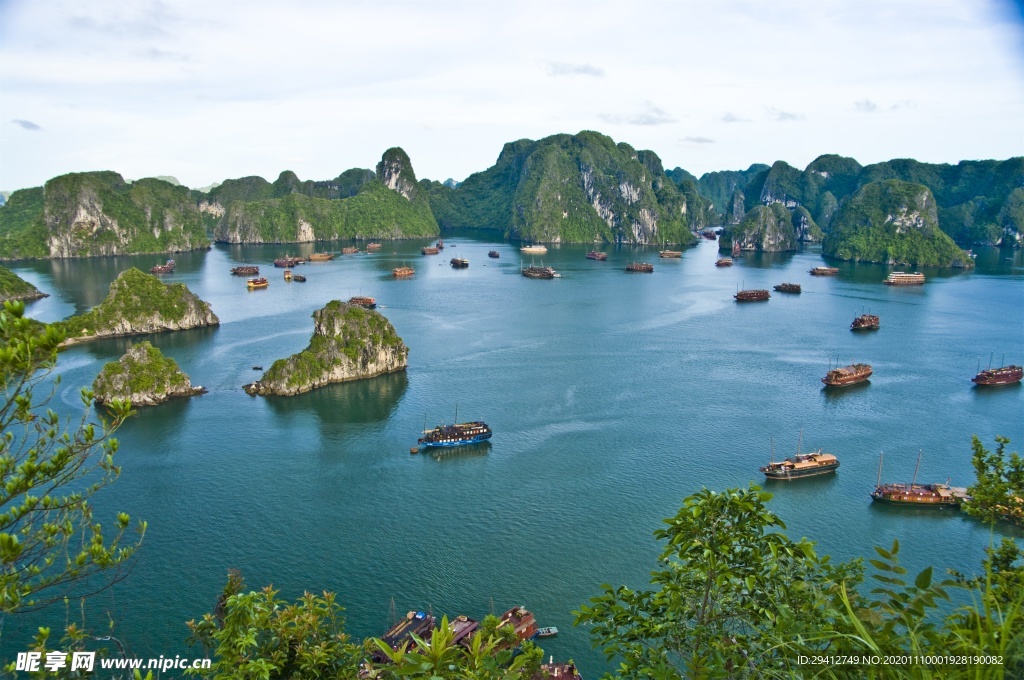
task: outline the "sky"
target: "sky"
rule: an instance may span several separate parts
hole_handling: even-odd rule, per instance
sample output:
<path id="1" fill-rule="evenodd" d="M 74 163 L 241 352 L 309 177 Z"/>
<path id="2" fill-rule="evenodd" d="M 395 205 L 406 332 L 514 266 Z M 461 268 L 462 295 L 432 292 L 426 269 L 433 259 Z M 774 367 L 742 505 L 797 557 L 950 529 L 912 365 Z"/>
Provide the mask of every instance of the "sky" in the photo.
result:
<path id="1" fill-rule="evenodd" d="M 112 169 L 128 179 L 170 175 L 192 188 L 254 174 L 271 180 L 290 169 L 302 179 L 327 180 L 352 167 L 374 167 L 386 149 L 400 145 L 409 155 L 418 178 L 461 180 L 494 164 L 505 142 L 592 129 L 660 156 L 666 168 L 682 167 L 697 175 L 783 160 L 801 169 L 819 155 L 836 152 L 867 164 L 900 157 L 939 162 L 1024 156 L 1024 0 L 674 0 L 416 1 L 34 0 L 0 0 L 0 191 L 36 186 L 64 173 Z"/>

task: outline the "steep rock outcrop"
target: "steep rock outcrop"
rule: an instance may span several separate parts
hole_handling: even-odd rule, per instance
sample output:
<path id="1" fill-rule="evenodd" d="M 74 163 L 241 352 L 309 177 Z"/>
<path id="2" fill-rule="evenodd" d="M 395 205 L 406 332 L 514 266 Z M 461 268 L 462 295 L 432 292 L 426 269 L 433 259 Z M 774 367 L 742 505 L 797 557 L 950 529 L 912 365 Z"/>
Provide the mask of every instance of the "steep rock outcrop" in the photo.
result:
<path id="1" fill-rule="evenodd" d="M 937 205 L 931 191 L 924 185 L 896 180 L 886 180 L 870 183 L 862 187 L 840 207 L 823 242 L 823 254 L 837 259 L 872 262 L 894 265 L 973 267 L 973 260 L 939 229 Z"/>
<path id="2" fill-rule="evenodd" d="M 66 345 L 81 343 L 104 337 L 127 336 L 218 325 L 219 320 L 208 304 L 197 297 L 182 283 L 165 285 L 156 277 L 132 268 L 122 273 L 111 285 L 106 299 L 88 312 L 57 322 L 67 335 Z"/>
<path id="3" fill-rule="evenodd" d="M 134 406 L 156 405 L 175 397 L 193 396 L 207 391 L 200 386 L 193 386 L 188 376 L 182 372 L 174 360 L 163 356 L 161 352 L 146 340 L 131 347 L 118 361 L 107 363 L 95 380 L 92 387 L 97 404 L 106 404 L 115 399 L 126 399 Z"/>
<path id="4" fill-rule="evenodd" d="M 796 250 L 799 242 L 798 234 L 794 226 L 790 212 L 778 202 L 767 206 L 759 205 L 747 212 L 739 224 L 725 228 L 720 240 L 719 249 L 731 249 L 733 242 L 739 243 L 740 250 L 772 252 Z"/>
<path id="5" fill-rule="evenodd" d="M 623 243 L 693 243 L 690 224 L 696 208 L 664 170 L 659 157 L 651 151 L 640 151 L 595 132 L 585 131 L 575 135 L 556 135 L 536 141 L 522 140 L 506 144 L 493 167 L 469 177 L 454 189 L 433 181 L 419 184 L 429 193 L 433 211 L 442 227 L 468 227 L 497 231 L 512 239 L 552 243 L 618 242 Z"/>
<path id="6" fill-rule="evenodd" d="M 344 239 L 393 239 L 437 236 L 439 229 L 426 194 L 420 191 L 407 155 L 399 148 L 386 151 L 377 170 L 386 181 L 374 179 L 372 171 L 356 170 L 344 172 L 329 188 L 299 182 L 292 172 L 284 172 L 270 188 L 276 197 L 262 200 L 234 200 L 223 207 L 225 211 L 214 231 L 215 241 L 227 243 L 292 243 Z M 252 185 L 263 191 L 258 183 L 248 182 L 245 186 Z M 352 196 L 338 196 L 352 189 Z"/>
<path id="7" fill-rule="evenodd" d="M 362 379 L 405 369 L 407 365 L 408 349 L 388 320 L 379 313 L 335 300 L 313 313 L 314 329 L 309 346 L 303 351 L 288 358 L 276 361 L 260 379 L 244 387 L 250 395 L 272 395 L 289 396 L 306 392 L 331 383 Z"/>

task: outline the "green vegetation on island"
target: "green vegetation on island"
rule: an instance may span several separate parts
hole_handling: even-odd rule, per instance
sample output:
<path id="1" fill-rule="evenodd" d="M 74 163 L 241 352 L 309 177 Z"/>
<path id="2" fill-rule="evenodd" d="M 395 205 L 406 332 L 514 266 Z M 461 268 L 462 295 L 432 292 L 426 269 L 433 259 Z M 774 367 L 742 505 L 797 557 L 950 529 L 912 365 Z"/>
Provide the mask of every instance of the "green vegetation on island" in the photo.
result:
<path id="1" fill-rule="evenodd" d="M 421 182 L 421 186 L 430 194 L 431 205 L 439 224 L 445 228 L 468 227 L 497 231 L 512 239 L 537 242 L 690 244 L 696 241 L 691 233 L 691 209 L 700 215 L 700 206 L 689 205 L 685 194 L 665 173 L 659 157 L 651 151 L 639 151 L 596 132 L 585 131 L 575 135 L 559 134 L 536 141 L 522 140 L 506 144 L 493 167 L 472 175 L 454 189 L 437 182 Z"/>
<path id="2" fill-rule="evenodd" d="M 389 321 L 378 312 L 335 300 L 313 313 L 314 329 L 308 348 L 288 358 L 275 361 L 259 380 L 245 387 L 248 393 L 254 395 L 295 395 L 332 383 L 367 378 L 406 368 L 408 349 Z"/>
<path id="3" fill-rule="evenodd" d="M 120 274 L 112 284 L 104 301 L 89 311 L 53 324 L 67 336 L 66 344 L 73 344 L 103 337 L 135 335 L 215 325 L 220 323 L 208 304 L 197 297 L 183 283 L 165 284 L 155 276 L 131 268 Z"/>
<path id="4" fill-rule="evenodd" d="M 402 149 L 394 148 L 385 153 L 375 175 L 372 171 L 356 169 L 345 172 L 330 183 L 300 183 L 292 172 L 284 172 L 272 186 L 260 178 L 227 181 L 209 194 L 207 201 L 215 201 L 217 214 L 223 213 L 214 230 L 215 241 L 231 243 L 287 243 L 347 239 L 392 239 L 436 236 L 439 232 L 427 195 L 419 189 L 409 158 Z"/>
<path id="5" fill-rule="evenodd" d="M 0 209 L 0 258 L 9 259 L 36 257 L 66 258 L 132 254 L 178 252 L 206 248 L 210 243 L 200 214 L 189 189 L 157 179 L 142 179 L 129 184 L 115 172 L 70 173 L 50 180 L 43 187 L 15 192 L 11 201 Z"/>
<path id="6" fill-rule="evenodd" d="M 6 267 L 0 266 L 0 302 L 11 300 L 33 300 L 49 296 L 48 294 L 40 292 L 35 286 L 23 279 Z"/>
<path id="7" fill-rule="evenodd" d="M 926 186 L 898 180 L 887 180 L 870 183 L 862 187 L 848 200 L 843 203 L 834 217 L 823 242 L 822 254 L 839 259 L 901 265 L 955 267 L 974 267 L 973 260 L 944 233 L 938 227 L 937 205 L 932 193 Z"/>
<path id="8" fill-rule="evenodd" d="M 202 387 L 193 387 L 189 378 L 173 359 L 166 357 L 146 340 L 133 346 L 117 361 L 107 363 L 95 380 L 92 387 L 97 404 L 108 404 L 115 400 L 125 400 L 133 406 L 155 405 L 166 401 L 173 397 L 192 396 L 205 392 Z"/>
<path id="9" fill-rule="evenodd" d="M 955 165 L 922 163 L 911 159 L 897 159 L 864 167 L 851 158 L 829 154 L 820 156 L 801 171 L 780 160 L 771 166 L 753 165 L 746 171 L 710 172 L 695 181 L 697 189 L 712 205 L 710 220 L 723 224 L 740 223 L 744 213 L 759 205 L 779 203 L 790 209 L 801 207 L 807 210 L 821 229 L 827 232 L 840 205 L 848 201 L 862 188 L 874 182 L 896 180 L 927 186 L 936 201 L 938 227 L 963 248 L 973 244 L 1019 245 L 1024 233 L 1024 158 L 1016 157 L 1005 160 L 963 161 Z M 680 186 L 692 180 L 693 175 L 677 167 L 668 174 Z"/>

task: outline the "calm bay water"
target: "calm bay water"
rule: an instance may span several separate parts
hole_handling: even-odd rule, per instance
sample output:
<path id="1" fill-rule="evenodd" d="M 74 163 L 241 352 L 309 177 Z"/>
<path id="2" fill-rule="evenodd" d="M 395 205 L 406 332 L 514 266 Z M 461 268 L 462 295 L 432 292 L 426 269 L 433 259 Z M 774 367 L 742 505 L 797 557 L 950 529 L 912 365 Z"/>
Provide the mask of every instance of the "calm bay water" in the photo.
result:
<path id="1" fill-rule="evenodd" d="M 1024 262 L 1021 251 L 982 250 L 975 271 L 927 270 L 928 284 L 908 289 L 883 286 L 886 267 L 844 263 L 837 278 L 812 278 L 806 271 L 823 263 L 818 251 L 743 256 L 733 268 L 716 269 L 717 243 L 702 242 L 678 260 L 659 260 L 656 249 L 608 248 L 608 262 L 586 261 L 587 246 L 556 246 L 543 257 L 563 278 L 541 282 L 520 277 L 518 248 L 459 233 L 438 258 L 418 255 L 423 242 L 387 244 L 383 252 L 300 266 L 308 283 L 285 283 L 269 261 L 288 252 L 285 246 L 229 247 L 175 256 L 179 267 L 163 280 L 184 282 L 219 314 L 221 327 L 147 337 L 210 394 L 141 411 L 120 429 L 122 477 L 95 502 L 100 520 L 121 509 L 150 523 L 146 541 L 131 577 L 92 602 L 90 624 L 103 628 L 110 610 L 118 633 L 140 657 L 185 653 L 186 621 L 211 610 L 230 567 L 240 568 L 252 589 L 272 583 L 290 600 L 304 591 L 334 590 L 347 609 L 348 631 L 359 637 L 383 633 L 393 597 L 399 613 L 416 608 L 477 617 L 522 603 L 562 634 L 543 643 L 546 655 L 577 659 L 588 678 L 606 666 L 583 629 L 573 630 L 571 611 L 599 592 L 601 582 L 643 587 L 660 551 L 651 534 L 690 492 L 758 484 L 774 438 L 777 457 L 794 453 L 803 429 L 803 450 L 823 448 L 841 458 L 838 475 L 769 486 L 772 509 L 786 521 L 791 538 L 808 537 L 837 560 L 867 555 L 899 538 L 905 567 L 976 570 L 991 537 L 987 528 L 954 512 L 883 507 L 870 503 L 880 452 L 885 451 L 885 480 L 910 481 L 919 449 L 924 451 L 918 480 L 971 484 L 970 436 L 977 433 L 991 449 L 996 434 L 1009 436 L 1016 451 L 1024 440 L 1024 390 L 1019 386 L 978 390 L 970 381 L 979 364 L 1024 362 Z M 371 294 L 411 349 L 407 372 L 323 389 L 293 398 L 250 398 L 241 387 L 259 375 L 251 369 L 305 348 L 312 330 L 311 313 L 330 300 Z M 132 264 L 148 271 L 159 256 L 18 264 L 13 269 L 53 296 L 30 305 L 31 315 L 49 322 L 98 304 L 118 273 Z M 460 419 L 485 419 L 496 432 L 491 444 L 440 460 L 408 453 L 424 423 L 452 422 L 457 407 Z M 71 348 L 60 356 L 61 402 L 74 414 L 79 390 L 134 341 L 112 340 Z M 876 372 L 869 384 L 837 392 L 822 390 L 820 379 L 836 360 L 869 362 Z M 2 658 L 22 649 L 33 624 L 59 625 L 64 612 L 52 611 L 41 619 L 15 617 L 4 622 Z M 736 304 L 736 288 L 769 288 L 784 281 L 803 284 L 802 295 L 774 294 L 768 303 Z M 250 292 L 227 270 L 239 263 L 260 264 L 271 279 L 270 289 Z M 855 334 L 847 328 L 865 310 L 881 316 L 880 332 Z M 626 274 L 623 267 L 635 258 L 655 263 L 654 274 Z M 392 280 L 391 269 L 406 262 L 418 269 L 412 280 Z M 452 255 L 471 260 L 467 271 L 449 268 Z"/>

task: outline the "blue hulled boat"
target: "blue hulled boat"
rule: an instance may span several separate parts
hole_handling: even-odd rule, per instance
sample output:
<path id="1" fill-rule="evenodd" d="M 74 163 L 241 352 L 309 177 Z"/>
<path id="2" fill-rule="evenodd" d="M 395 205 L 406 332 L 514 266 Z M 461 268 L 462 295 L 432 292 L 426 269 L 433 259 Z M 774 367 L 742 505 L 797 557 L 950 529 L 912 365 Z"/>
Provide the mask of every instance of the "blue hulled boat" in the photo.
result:
<path id="1" fill-rule="evenodd" d="M 491 439 L 492 431 L 488 425 L 480 420 L 464 423 L 457 423 L 450 425 L 439 425 L 430 430 L 425 430 L 422 437 L 417 440 L 420 445 L 426 447 L 452 447 L 479 443 Z"/>

